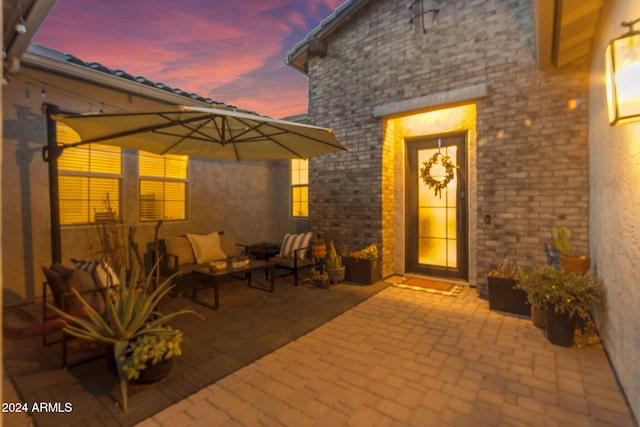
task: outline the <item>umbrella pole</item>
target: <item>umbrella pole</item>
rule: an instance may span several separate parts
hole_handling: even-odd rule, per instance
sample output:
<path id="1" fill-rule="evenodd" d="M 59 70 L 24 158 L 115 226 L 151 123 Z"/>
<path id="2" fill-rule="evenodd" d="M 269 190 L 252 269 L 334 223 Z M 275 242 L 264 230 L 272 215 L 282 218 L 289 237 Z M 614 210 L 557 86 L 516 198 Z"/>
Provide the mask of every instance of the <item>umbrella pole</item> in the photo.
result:
<path id="1" fill-rule="evenodd" d="M 60 220 L 59 197 L 58 174 L 58 159 L 63 149 L 57 145 L 57 140 L 56 121 L 51 118 L 51 115 L 59 113 L 58 107 L 51 104 L 44 104 L 43 108 L 47 121 L 47 146 L 43 147 L 42 153 L 43 159 L 48 164 L 49 186 L 50 212 L 51 244 L 51 253 L 52 263 L 61 263 L 61 243 Z"/>

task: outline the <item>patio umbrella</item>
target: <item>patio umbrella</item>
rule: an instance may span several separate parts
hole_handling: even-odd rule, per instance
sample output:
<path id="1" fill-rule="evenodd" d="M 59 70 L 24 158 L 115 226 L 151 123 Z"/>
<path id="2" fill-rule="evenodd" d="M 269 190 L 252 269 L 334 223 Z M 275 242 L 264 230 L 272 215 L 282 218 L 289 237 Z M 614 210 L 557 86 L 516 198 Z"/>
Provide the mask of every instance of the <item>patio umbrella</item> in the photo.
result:
<path id="1" fill-rule="evenodd" d="M 54 119 L 63 122 L 78 132 L 82 140 L 74 145 L 100 143 L 161 154 L 172 154 L 232 160 L 262 160 L 308 158 L 332 152 L 348 151 L 333 135 L 329 129 L 275 119 L 228 109 L 182 106 L 156 111 L 113 113 L 93 113 L 77 115 L 53 115 Z"/>

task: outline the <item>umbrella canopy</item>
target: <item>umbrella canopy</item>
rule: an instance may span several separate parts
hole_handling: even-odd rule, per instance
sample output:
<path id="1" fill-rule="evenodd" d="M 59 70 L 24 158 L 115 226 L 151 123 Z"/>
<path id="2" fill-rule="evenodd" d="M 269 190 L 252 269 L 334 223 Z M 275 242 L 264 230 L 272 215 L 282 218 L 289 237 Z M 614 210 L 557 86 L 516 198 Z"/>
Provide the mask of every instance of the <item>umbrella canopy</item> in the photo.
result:
<path id="1" fill-rule="evenodd" d="M 53 115 L 54 119 L 63 122 L 75 130 L 81 136 L 81 141 L 72 145 L 99 143 L 161 154 L 172 154 L 232 160 L 269 160 L 276 159 L 309 158 L 330 152 L 347 151 L 333 135 L 332 130 L 220 108 L 208 108 L 181 106 L 157 111 L 114 113 L 92 113 L 77 115 Z"/>

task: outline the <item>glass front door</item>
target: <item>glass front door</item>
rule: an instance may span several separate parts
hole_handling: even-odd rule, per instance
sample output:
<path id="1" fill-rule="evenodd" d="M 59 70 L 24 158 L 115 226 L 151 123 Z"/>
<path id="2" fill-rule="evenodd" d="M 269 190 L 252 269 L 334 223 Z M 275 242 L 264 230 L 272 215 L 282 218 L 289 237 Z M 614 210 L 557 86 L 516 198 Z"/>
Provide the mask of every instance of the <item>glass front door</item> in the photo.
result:
<path id="1" fill-rule="evenodd" d="M 406 272 L 424 274 L 437 277 L 467 279 L 466 170 L 465 135 L 458 135 L 438 137 L 407 142 L 407 158 L 406 245 Z"/>

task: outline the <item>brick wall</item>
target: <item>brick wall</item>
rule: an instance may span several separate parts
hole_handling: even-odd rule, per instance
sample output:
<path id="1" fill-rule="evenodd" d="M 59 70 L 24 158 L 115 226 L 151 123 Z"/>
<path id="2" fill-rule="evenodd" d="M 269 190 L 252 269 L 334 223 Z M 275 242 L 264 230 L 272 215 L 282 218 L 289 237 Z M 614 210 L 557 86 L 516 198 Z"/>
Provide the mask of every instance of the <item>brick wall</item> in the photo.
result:
<path id="1" fill-rule="evenodd" d="M 333 128 L 337 136 L 352 152 L 312 158 L 310 176 L 310 224 L 312 229 L 342 246 L 357 247 L 375 243 L 383 247 L 383 274 L 393 273 L 393 258 L 398 249 L 387 225 L 398 218 L 387 218 L 393 207 L 383 205 L 403 203 L 392 193 L 396 190 L 382 181 L 383 171 L 397 167 L 391 147 L 383 146 L 384 120 L 372 118 L 374 107 L 483 83 L 489 86 L 489 95 L 477 102 L 477 141 L 475 181 L 477 207 L 475 223 L 469 225 L 478 239 L 473 249 L 477 268 L 470 272 L 470 282 L 482 285 L 491 265 L 508 255 L 525 265 L 546 261 L 542 244 L 549 239 L 552 225 L 565 225 L 574 231 L 574 244 L 580 252 L 588 252 L 587 64 L 578 64 L 547 72 L 537 70 L 533 49 L 533 33 L 529 0 L 456 1 L 436 2 L 440 10 L 433 27 L 428 17 L 426 34 L 419 28 L 409 25 L 410 13 L 405 0 L 373 0 L 328 38 L 328 55 L 323 58 L 311 57 L 309 61 L 309 118 L 311 123 Z M 576 109 L 567 108 L 569 99 L 579 99 Z M 485 215 L 491 215 L 491 223 L 485 224 Z"/>

